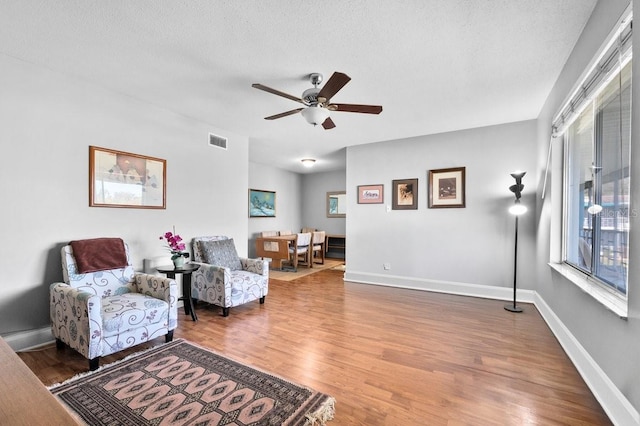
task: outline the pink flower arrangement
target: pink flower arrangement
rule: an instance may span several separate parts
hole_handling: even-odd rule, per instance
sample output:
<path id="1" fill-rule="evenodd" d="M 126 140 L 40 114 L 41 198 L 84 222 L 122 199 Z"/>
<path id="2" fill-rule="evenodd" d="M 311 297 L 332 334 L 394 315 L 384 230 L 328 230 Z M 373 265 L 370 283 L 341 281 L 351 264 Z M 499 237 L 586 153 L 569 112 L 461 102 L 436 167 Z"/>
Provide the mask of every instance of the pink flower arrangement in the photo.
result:
<path id="1" fill-rule="evenodd" d="M 175 233 L 175 228 L 173 232 L 167 232 L 162 236 L 159 237 L 160 240 L 166 240 L 167 246 L 172 254 L 172 260 L 183 256 L 188 259 L 189 253 L 185 251 L 186 247 L 181 236 Z"/>

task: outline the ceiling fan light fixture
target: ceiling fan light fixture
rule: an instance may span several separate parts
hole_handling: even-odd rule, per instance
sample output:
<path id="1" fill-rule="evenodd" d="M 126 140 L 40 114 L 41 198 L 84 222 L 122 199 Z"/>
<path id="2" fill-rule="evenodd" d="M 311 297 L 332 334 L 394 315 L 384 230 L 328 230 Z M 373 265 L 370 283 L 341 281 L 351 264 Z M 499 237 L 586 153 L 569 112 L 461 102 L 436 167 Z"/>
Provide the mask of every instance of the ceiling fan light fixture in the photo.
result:
<path id="1" fill-rule="evenodd" d="M 309 106 L 301 111 L 301 113 L 307 122 L 315 126 L 320 125 L 329 117 L 330 113 L 328 110 L 319 106 Z"/>
<path id="2" fill-rule="evenodd" d="M 311 158 L 305 158 L 301 160 L 302 163 L 305 167 L 310 168 L 315 164 L 316 160 Z"/>

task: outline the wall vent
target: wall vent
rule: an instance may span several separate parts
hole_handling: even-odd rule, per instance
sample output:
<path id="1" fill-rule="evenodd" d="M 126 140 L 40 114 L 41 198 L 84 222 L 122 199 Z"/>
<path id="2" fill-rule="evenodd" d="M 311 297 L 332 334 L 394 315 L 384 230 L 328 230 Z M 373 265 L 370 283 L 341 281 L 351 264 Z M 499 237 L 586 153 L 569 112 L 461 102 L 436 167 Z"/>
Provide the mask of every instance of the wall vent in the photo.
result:
<path id="1" fill-rule="evenodd" d="M 227 148 L 227 138 L 210 133 L 209 134 L 209 145 L 212 146 L 218 147 L 226 150 Z"/>

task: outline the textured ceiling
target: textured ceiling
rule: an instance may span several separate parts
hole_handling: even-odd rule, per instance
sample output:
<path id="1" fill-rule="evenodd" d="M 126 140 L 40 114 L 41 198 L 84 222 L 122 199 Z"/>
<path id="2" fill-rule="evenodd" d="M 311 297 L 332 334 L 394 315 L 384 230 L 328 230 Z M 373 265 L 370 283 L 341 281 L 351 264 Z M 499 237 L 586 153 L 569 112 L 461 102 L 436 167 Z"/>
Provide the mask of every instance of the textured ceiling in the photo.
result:
<path id="1" fill-rule="evenodd" d="M 191 0 L 187 1 L 147 0 L 7 0 L 0 2 L 0 53 L 90 82 L 250 138 L 250 160 L 298 172 L 307 172 L 298 161 L 304 157 L 318 158 L 314 172 L 344 167 L 344 150 L 347 146 L 536 118 L 597 0 L 350 0 L 319 0 L 312 2 L 296 0 Z M 353 78 L 331 101 L 342 103 L 381 104 L 385 110 L 379 115 L 332 112 L 335 129 L 327 130 L 309 125 L 299 114 L 268 122 L 262 118 L 299 107 L 296 102 L 251 88 L 251 83 L 259 83 L 299 97 L 309 86 L 308 73 L 321 72 L 327 80 L 334 70 L 343 72 Z"/>

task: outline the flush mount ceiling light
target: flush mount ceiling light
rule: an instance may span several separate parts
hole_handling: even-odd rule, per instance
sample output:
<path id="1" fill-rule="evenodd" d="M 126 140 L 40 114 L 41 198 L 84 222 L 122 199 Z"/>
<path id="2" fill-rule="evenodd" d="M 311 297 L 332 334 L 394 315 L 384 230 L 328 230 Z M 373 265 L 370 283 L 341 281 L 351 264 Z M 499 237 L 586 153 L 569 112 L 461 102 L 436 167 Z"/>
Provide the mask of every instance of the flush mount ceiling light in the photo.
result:
<path id="1" fill-rule="evenodd" d="M 306 158 L 301 160 L 302 164 L 306 167 L 309 168 L 313 166 L 315 164 L 316 160 L 311 158 Z"/>
<path id="2" fill-rule="evenodd" d="M 594 205 L 590 205 L 587 210 L 589 214 L 595 215 L 599 213 L 603 210 L 603 207 L 601 205 L 597 204 L 592 204 Z"/>

